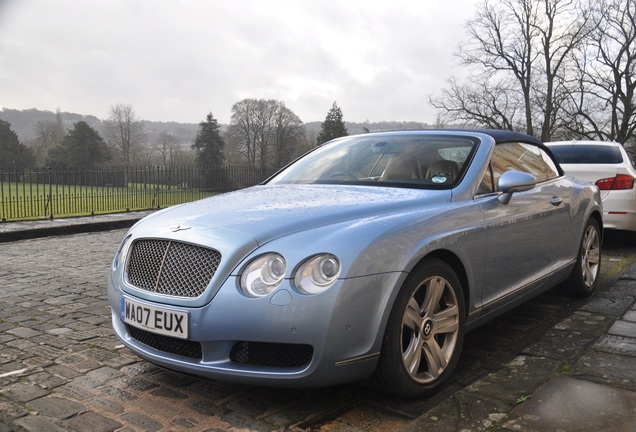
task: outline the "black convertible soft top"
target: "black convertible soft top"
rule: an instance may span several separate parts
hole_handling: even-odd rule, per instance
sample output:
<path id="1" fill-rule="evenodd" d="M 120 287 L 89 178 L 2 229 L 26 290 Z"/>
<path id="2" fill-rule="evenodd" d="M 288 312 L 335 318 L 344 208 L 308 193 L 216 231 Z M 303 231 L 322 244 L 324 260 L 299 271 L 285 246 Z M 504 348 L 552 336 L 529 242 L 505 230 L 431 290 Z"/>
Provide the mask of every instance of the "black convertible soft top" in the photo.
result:
<path id="1" fill-rule="evenodd" d="M 515 142 L 526 142 L 541 146 L 543 146 L 543 143 L 535 137 L 522 133 L 508 130 L 488 129 L 445 129 L 449 131 L 460 132 L 467 132 L 482 133 L 490 136 L 494 139 L 496 143 Z"/>

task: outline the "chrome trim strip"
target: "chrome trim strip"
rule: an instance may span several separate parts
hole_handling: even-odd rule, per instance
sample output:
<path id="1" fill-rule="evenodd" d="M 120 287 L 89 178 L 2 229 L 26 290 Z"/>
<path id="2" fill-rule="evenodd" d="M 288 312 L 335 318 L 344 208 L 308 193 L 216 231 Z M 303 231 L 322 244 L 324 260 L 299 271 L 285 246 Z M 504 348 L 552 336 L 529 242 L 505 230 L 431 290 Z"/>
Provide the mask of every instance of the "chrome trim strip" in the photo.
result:
<path id="1" fill-rule="evenodd" d="M 377 358 L 380 356 L 380 352 L 369 354 L 362 356 L 358 357 L 344 360 L 336 362 L 335 365 L 338 366 L 344 366 L 348 365 L 362 362 Z"/>

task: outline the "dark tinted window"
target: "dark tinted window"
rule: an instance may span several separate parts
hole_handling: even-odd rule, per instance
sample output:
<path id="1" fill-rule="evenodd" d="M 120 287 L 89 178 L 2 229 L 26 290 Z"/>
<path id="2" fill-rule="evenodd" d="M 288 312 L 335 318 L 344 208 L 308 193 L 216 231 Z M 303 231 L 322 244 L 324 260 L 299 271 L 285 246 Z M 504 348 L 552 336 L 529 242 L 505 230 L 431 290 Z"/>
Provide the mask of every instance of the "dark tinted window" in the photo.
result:
<path id="1" fill-rule="evenodd" d="M 623 162 L 622 156 L 620 150 L 616 147 L 610 146 L 584 145 L 559 145 L 557 146 L 550 146 L 550 149 L 558 159 L 559 163 L 564 164 L 618 164 Z"/>

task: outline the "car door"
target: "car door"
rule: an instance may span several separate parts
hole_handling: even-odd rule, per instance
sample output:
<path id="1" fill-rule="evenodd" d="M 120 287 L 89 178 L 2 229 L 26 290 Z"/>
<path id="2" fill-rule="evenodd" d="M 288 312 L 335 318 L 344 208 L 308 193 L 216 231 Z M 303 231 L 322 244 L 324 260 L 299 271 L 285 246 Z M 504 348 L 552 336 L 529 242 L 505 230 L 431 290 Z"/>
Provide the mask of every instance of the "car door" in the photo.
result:
<path id="1" fill-rule="evenodd" d="M 561 185 L 559 172 L 551 158 L 540 147 L 525 143 L 503 143 L 496 146 L 487 172 L 482 183 L 485 194 L 478 199 L 486 227 L 486 264 L 484 274 L 483 306 L 494 305 L 496 301 L 520 289 L 535 287 L 548 277 L 554 270 L 566 264 L 567 258 L 564 245 L 568 226 L 570 201 L 569 190 Z M 498 198 L 497 183 L 501 175 L 508 170 L 524 171 L 534 175 L 537 180 L 537 186 L 528 191 L 515 193 L 508 204 L 503 204 Z"/>

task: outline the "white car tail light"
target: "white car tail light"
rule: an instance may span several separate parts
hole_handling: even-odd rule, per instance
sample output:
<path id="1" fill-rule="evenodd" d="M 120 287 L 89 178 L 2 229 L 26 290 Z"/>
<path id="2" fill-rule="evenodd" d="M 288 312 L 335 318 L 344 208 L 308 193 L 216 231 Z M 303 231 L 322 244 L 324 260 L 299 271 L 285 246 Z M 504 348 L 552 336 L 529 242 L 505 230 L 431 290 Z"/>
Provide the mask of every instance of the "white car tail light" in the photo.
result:
<path id="1" fill-rule="evenodd" d="M 632 189 L 634 185 L 634 179 L 632 176 L 624 174 L 619 174 L 615 177 L 611 178 L 601 179 L 596 182 L 596 186 L 601 190 L 623 190 Z"/>

